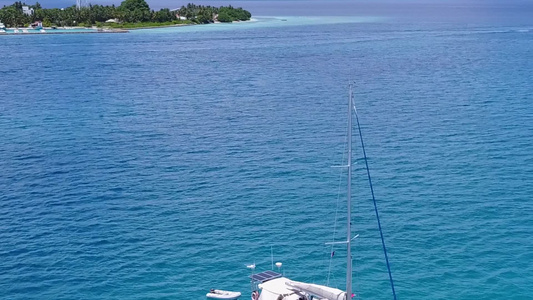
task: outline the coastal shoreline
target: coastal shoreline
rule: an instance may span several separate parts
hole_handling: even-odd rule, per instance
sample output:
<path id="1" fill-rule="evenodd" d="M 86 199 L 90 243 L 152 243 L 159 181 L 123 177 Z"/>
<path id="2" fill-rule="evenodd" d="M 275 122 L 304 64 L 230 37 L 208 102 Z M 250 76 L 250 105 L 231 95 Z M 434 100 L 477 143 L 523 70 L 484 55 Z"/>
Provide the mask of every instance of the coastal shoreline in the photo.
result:
<path id="1" fill-rule="evenodd" d="M 114 31 L 94 31 L 74 32 L 29 32 L 21 33 L 23 32 L 17 33 L 5 33 L 1 32 L 0 35 L 6 35 L 4 36 L 11 35 L 17 36 L 28 35 L 48 35 L 69 34 L 98 34 L 123 33 L 127 33 L 130 31 L 124 30 L 118 30 Z"/>
<path id="2" fill-rule="evenodd" d="M 18 30 L 20 31 L 16 33 L 14 32 L 0 32 L 0 35 L 23 35 L 64 34 L 85 34 L 108 33 L 127 33 L 131 31 L 140 30 L 144 30 L 166 28 L 179 27 L 194 26 L 216 24 L 236 24 L 241 23 L 256 22 L 257 18 L 244 21 L 235 21 L 228 23 L 217 22 L 206 24 L 176 24 L 157 26 L 152 26 L 129 28 L 100 28 L 74 27 L 58 29 L 46 28 L 44 32 L 37 31 L 33 31 L 22 32 L 22 30 L 28 28 L 5 28 L 11 31 Z M 68 31 L 70 30 L 87 30 L 85 31 Z"/>
<path id="3" fill-rule="evenodd" d="M 5 36 L 10 35 L 18 36 L 23 35 L 39 35 L 62 34 L 85 34 L 108 33 L 128 33 L 130 30 L 120 29 L 98 29 L 79 27 L 64 29 L 58 29 L 44 28 L 44 31 L 37 31 L 33 29 L 21 28 L 6 28 L 11 32 L 0 32 L 0 34 Z M 14 30 L 18 30 L 18 32 L 14 32 Z M 26 29 L 26 31 L 22 30 Z"/>
<path id="4" fill-rule="evenodd" d="M 250 20 L 242 21 L 236 21 L 228 22 L 226 23 L 217 21 L 212 23 L 204 24 L 174 24 L 170 25 L 154 26 L 143 27 L 127 28 L 127 30 L 131 30 L 129 31 L 136 30 L 152 29 L 167 28 L 176 27 L 197 26 L 201 26 L 217 24 L 235 24 L 242 23 L 255 22 L 258 20 L 256 19 L 251 18 Z"/>
<path id="5" fill-rule="evenodd" d="M 135 30 L 154 29 L 162 28 L 181 27 L 189 26 L 204 25 L 202 24 L 172 24 L 170 25 L 152 26 L 142 27 L 128 28 L 126 29 L 130 31 Z"/>

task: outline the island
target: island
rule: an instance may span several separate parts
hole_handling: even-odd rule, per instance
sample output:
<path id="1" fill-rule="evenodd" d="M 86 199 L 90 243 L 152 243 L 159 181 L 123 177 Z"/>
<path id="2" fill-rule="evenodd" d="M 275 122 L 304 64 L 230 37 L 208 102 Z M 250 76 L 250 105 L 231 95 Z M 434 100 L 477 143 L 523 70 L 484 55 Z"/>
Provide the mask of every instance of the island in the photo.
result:
<path id="1" fill-rule="evenodd" d="M 30 28 L 40 30 L 44 32 L 43 28 L 55 29 L 60 28 L 89 28 L 132 29 L 156 27 L 176 26 L 213 23 L 225 23 L 251 20 L 251 13 L 241 8 L 235 8 L 231 6 L 223 6 L 219 7 L 190 4 L 177 9 L 164 8 L 157 11 L 151 9 L 145 0 L 125 0 L 118 6 L 90 5 L 86 6 L 76 5 L 64 8 L 54 8 L 48 9 L 42 8 L 38 2 L 33 5 L 28 5 L 19 1 L 0 9 L 0 25 L 2 21 L 5 27 L 14 29 L 23 28 Z"/>

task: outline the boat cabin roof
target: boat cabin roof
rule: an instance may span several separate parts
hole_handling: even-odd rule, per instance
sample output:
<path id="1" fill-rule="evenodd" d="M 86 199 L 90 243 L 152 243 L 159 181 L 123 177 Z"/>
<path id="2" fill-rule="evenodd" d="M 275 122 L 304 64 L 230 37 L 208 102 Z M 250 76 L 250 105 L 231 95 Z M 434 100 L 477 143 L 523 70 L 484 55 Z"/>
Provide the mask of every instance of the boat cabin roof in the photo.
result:
<path id="1" fill-rule="evenodd" d="M 289 287 L 286 283 L 291 281 L 289 279 L 284 277 L 280 277 L 269 281 L 264 283 L 259 284 L 259 288 L 261 289 L 261 296 L 260 300 L 274 300 L 278 299 L 279 295 L 289 296 L 292 295 L 296 295 L 296 292 Z"/>

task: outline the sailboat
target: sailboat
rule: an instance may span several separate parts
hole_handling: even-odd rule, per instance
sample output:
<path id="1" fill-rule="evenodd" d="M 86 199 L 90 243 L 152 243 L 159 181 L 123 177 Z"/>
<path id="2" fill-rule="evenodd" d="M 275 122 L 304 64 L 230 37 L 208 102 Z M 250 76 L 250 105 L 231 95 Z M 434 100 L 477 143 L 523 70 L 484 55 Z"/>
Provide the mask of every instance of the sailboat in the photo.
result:
<path id="1" fill-rule="evenodd" d="M 348 148 L 348 156 L 346 168 L 348 172 L 347 181 L 347 220 L 346 227 L 347 231 L 346 241 L 327 243 L 328 244 L 345 244 L 347 250 L 346 273 L 346 286 L 344 290 L 323 285 L 295 281 L 283 276 L 281 273 L 273 271 L 266 271 L 254 274 L 255 264 L 248 266 L 252 271 L 251 279 L 252 283 L 252 300 L 310 300 L 314 299 L 329 300 L 350 300 L 354 295 L 352 292 L 352 263 L 351 246 L 352 242 L 358 235 L 352 237 L 351 224 L 351 186 L 352 164 L 352 131 L 354 116 L 356 121 L 364 157 L 376 215 L 379 227 L 393 295 L 395 300 L 396 298 L 393 281 L 380 222 L 369 170 L 367 158 L 356 108 L 353 99 L 353 88 L 351 83 L 349 89 L 348 116 L 348 134 L 347 138 Z M 277 263 L 278 267 L 281 267 L 281 263 Z"/>

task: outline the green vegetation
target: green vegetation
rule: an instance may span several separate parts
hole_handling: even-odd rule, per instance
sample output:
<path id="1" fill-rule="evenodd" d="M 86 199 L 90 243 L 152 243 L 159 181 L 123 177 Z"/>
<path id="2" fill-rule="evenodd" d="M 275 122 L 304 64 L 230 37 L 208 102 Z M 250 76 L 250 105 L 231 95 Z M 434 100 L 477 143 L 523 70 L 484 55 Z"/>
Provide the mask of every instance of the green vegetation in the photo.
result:
<path id="1" fill-rule="evenodd" d="M 165 26 L 181 24 L 203 24 L 218 21 L 222 22 L 245 21 L 251 18 L 251 13 L 243 9 L 230 6 L 215 7 L 190 4 L 183 6 L 176 11 L 171 11 L 167 8 L 157 11 L 151 10 L 145 0 L 124 0 L 119 7 L 112 6 L 94 5 L 78 8 L 73 6 L 62 9 L 44 9 L 38 2 L 34 5 L 27 5 L 21 2 L 16 2 L 12 5 L 3 7 L 0 11 L 0 20 L 8 27 L 21 27 L 42 20 L 43 26 L 103 26 L 115 28 L 131 28 Z M 33 14 L 24 14 L 22 6 L 27 6 L 33 10 Z M 109 24 L 105 22 L 109 20 L 115 20 Z"/>
<path id="2" fill-rule="evenodd" d="M 234 8 L 231 6 L 223 7 L 225 6 L 219 7 L 205 6 L 199 5 L 189 4 L 186 6 L 182 6 L 177 12 L 180 17 L 184 17 L 188 20 L 190 20 L 196 23 L 211 23 L 215 21 L 225 22 L 242 21 L 246 21 L 251 19 L 251 13 L 241 8 Z"/>
<path id="3" fill-rule="evenodd" d="M 236 9 L 230 6 L 228 7 L 221 7 L 218 12 L 218 21 L 222 22 L 243 21 L 250 20 L 251 16 L 250 12 L 247 11 L 241 8 L 236 8 Z"/>

